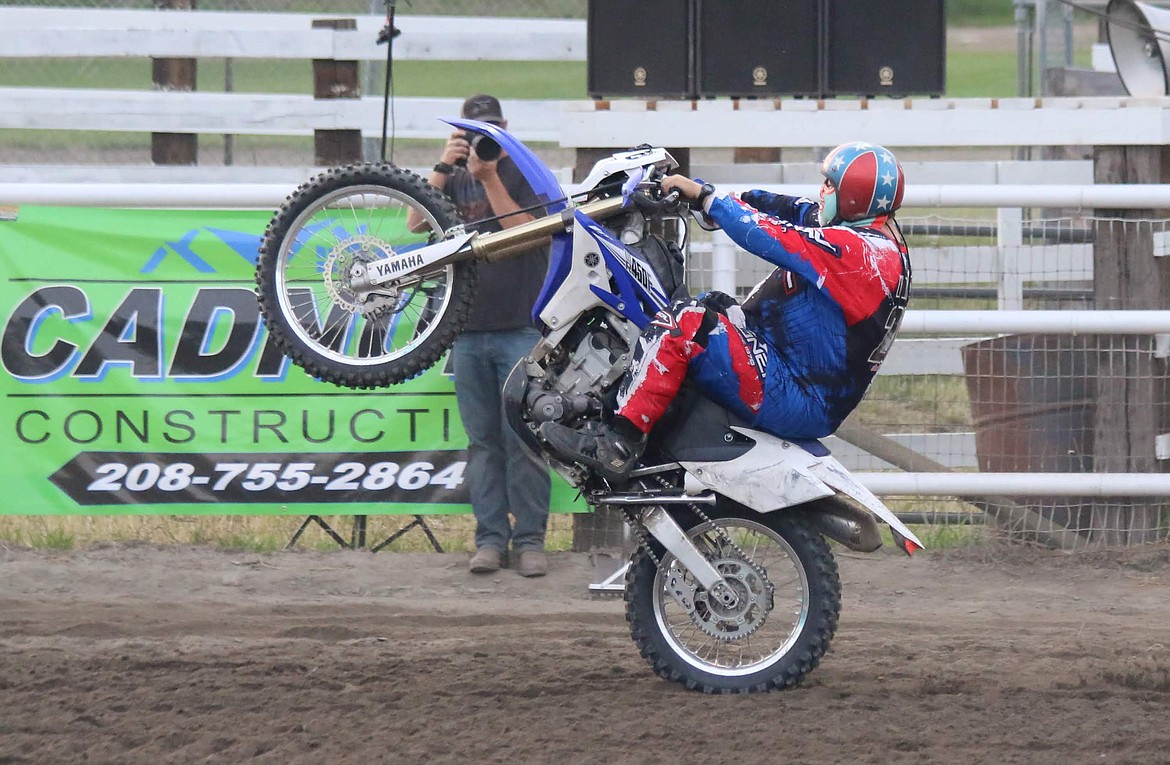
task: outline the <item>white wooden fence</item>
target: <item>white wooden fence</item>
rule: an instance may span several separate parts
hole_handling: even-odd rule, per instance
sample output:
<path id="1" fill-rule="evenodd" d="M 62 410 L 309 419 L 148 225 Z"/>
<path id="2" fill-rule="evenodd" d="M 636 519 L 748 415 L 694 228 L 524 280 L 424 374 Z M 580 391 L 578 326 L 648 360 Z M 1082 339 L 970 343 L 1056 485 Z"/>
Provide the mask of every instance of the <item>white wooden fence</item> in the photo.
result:
<path id="1" fill-rule="evenodd" d="M 887 146 L 1010 147 L 1037 145 L 1162 145 L 1170 143 L 1170 99 L 1096 98 L 745 100 L 569 102 L 517 99 L 503 104 L 521 140 L 554 141 L 565 147 L 627 147 L 641 143 L 693 147 L 825 147 L 862 137 Z M 374 40 L 385 19 L 375 16 L 357 16 L 356 30 L 312 29 L 313 14 L 32 8 L 0 8 L 0 58 L 63 57 L 212 57 L 383 61 L 387 50 Z M 309 94 L 223 93 L 0 87 L 0 128 L 287 135 L 308 135 L 317 129 L 356 129 L 371 137 L 381 134 L 382 97 L 371 94 L 359 99 L 315 99 Z M 397 60 L 533 61 L 585 61 L 586 26 L 582 20 L 435 17 L 404 15 L 395 20 L 402 33 L 393 43 Z M 460 99 L 396 98 L 396 135 L 405 138 L 441 138 L 448 130 L 436 118 L 458 113 Z"/>
<path id="2" fill-rule="evenodd" d="M 32 8 L 0 8 L 0 58 L 157 58 L 320 59 L 386 61 L 387 47 L 376 43 L 377 32 L 386 22 L 382 16 L 356 16 L 357 30 L 313 29 L 313 19 L 340 17 L 323 14 L 282 14 L 237 12 Z M 317 100 L 310 94 L 224 93 L 102 89 L 0 87 L 0 128 L 283 135 L 312 135 L 315 129 L 359 129 L 367 136 L 380 136 L 384 98 L 379 94 L 366 94 L 363 98 Z M 539 61 L 585 61 L 585 21 L 577 20 L 406 16 L 396 16 L 395 24 L 403 32 L 393 43 L 394 60 Z M 458 115 L 461 98 L 402 98 L 395 101 L 396 136 L 404 138 L 441 138 L 450 131 L 437 117 Z M 502 103 L 521 140 L 556 141 L 559 104 L 550 101 L 508 100 Z"/>

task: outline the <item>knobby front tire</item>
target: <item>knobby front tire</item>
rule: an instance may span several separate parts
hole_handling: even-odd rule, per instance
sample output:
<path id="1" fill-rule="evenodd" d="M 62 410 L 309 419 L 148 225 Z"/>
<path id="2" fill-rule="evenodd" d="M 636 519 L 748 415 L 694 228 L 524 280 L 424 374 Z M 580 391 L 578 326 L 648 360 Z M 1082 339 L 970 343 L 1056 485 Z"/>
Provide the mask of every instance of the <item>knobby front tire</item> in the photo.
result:
<path id="1" fill-rule="evenodd" d="M 262 237 L 256 268 L 257 295 L 263 320 L 280 351 L 315 378 L 346 387 L 364 389 L 383 387 L 411 379 L 431 366 L 451 347 L 469 315 L 476 285 L 476 264 L 471 261 L 436 268 L 407 285 L 359 294 L 348 287 L 348 270 L 358 264 L 410 250 L 441 240 L 445 232 L 462 222 L 450 199 L 412 172 L 386 164 L 361 164 L 327 170 L 299 187 L 278 209 Z M 408 217 L 422 221 L 413 232 L 407 224 Z"/>

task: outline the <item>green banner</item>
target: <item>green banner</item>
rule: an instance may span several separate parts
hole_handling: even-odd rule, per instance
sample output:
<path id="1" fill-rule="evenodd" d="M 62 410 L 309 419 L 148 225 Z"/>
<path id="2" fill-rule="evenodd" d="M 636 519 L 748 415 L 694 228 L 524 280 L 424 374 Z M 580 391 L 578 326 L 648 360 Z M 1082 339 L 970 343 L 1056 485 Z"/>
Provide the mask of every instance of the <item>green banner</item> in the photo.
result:
<path id="1" fill-rule="evenodd" d="M 131 210 L 25 207 L 0 211 L 0 264 L 6 276 L 0 301 L 3 313 L 2 363 L 5 379 L 1 414 L 5 445 L 0 474 L 5 493 L 0 514 L 427 514 L 468 512 L 465 440 L 450 379 L 441 362 L 416 379 L 385 390 L 355 391 L 316 381 L 277 352 L 259 318 L 253 288 L 253 271 L 260 236 L 272 214 L 262 211 Z M 586 510 L 568 485 L 554 475 L 553 511 Z"/>

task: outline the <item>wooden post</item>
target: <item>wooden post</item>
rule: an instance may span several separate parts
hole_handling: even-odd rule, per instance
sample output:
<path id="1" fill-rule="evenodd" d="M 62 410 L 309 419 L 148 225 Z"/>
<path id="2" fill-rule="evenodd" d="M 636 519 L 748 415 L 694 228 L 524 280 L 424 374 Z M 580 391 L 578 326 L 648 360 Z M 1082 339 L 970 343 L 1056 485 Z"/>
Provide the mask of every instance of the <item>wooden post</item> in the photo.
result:
<path id="1" fill-rule="evenodd" d="M 347 60 L 314 59 L 312 63 L 314 87 L 314 99 L 361 98 L 361 91 L 358 62 Z M 360 161 L 362 157 L 362 141 L 360 129 L 337 129 L 333 130 L 315 129 L 314 134 L 314 160 L 317 165 L 324 166 L 343 165 Z M 312 28 L 357 31 L 356 19 L 319 19 L 312 21 Z"/>
<path id="2" fill-rule="evenodd" d="M 780 148 L 764 147 L 736 147 L 733 153 L 733 163 L 738 164 L 775 164 L 781 161 Z"/>
<path id="3" fill-rule="evenodd" d="M 1170 403 L 1167 396 L 1167 359 L 1155 357 L 1153 337 L 1100 335 L 1099 339 L 1097 395 L 1094 434 L 1094 472 L 1164 472 L 1168 466 L 1155 455 L 1155 436 L 1170 432 Z M 1094 306 L 1099 310 L 1164 309 L 1170 302 L 1170 257 L 1156 257 L 1152 225 L 1138 221 L 1165 216 L 1165 211 L 1141 210 L 1097 211 L 1094 235 Z M 1160 514 L 1167 506 L 1155 500 L 1126 499 L 1113 502 L 1103 500 L 1094 504 L 1092 516 L 1093 539 L 1105 545 L 1124 545 L 1155 541 Z M 1094 152 L 1095 183 L 1162 183 L 1170 179 L 1170 148 L 1159 146 L 1097 147 Z"/>
<path id="4" fill-rule="evenodd" d="M 197 165 L 198 135 L 193 133 L 162 133 L 156 132 L 151 134 L 151 159 L 155 165 Z M 192 58 L 152 58 L 152 82 L 155 89 L 177 91 L 196 91 L 197 60 Z M 155 0 L 155 7 L 159 9 L 176 10 L 194 10 L 197 0 Z"/>

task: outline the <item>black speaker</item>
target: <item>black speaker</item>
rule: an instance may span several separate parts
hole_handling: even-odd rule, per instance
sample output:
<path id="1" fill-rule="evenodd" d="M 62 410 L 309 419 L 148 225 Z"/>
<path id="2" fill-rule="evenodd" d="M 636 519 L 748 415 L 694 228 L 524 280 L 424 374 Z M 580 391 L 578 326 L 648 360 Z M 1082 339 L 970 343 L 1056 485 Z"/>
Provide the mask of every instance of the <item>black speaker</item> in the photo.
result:
<path id="1" fill-rule="evenodd" d="M 874 97 L 882 95 L 896 96 L 921 95 L 941 96 L 945 90 L 945 23 L 944 0 L 904 0 L 876 3 L 871 0 L 825 0 L 825 47 L 824 96 L 852 95 Z"/>
<path id="2" fill-rule="evenodd" d="M 694 98 L 692 67 L 693 0 L 589 0 L 587 14 L 587 91 L 594 98 L 627 96 L 645 98 Z"/>
<path id="3" fill-rule="evenodd" d="M 697 91 L 701 97 L 729 96 L 738 97 L 796 95 L 818 96 L 821 91 L 821 16 L 822 0 L 737 0 L 733 3 L 722 0 L 696 0 L 695 33 L 695 51 Z"/>

